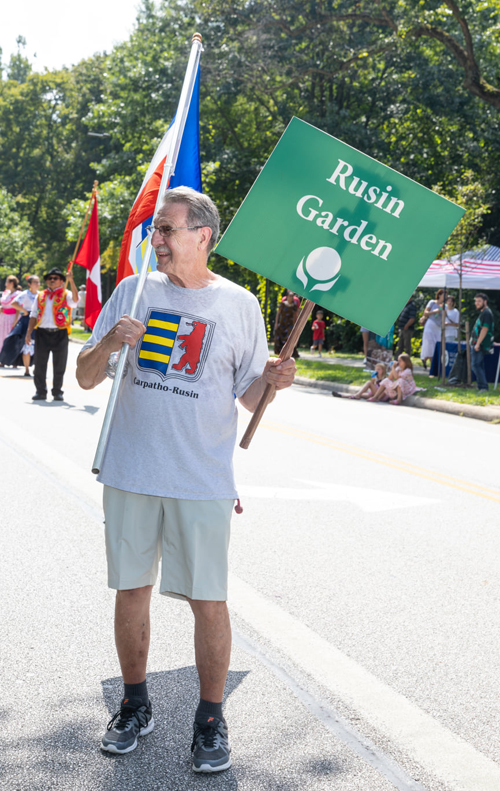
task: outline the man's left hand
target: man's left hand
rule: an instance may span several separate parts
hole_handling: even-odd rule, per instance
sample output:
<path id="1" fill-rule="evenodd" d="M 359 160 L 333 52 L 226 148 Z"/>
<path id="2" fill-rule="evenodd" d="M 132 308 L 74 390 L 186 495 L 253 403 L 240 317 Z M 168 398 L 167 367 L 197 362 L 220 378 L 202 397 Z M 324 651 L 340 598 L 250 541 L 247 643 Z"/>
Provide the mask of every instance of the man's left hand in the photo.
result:
<path id="1" fill-rule="evenodd" d="M 266 383 L 274 385 L 277 390 L 284 389 L 292 385 L 296 372 L 295 360 L 291 358 L 285 361 L 278 358 L 272 358 L 267 361 L 263 374 Z"/>
<path id="2" fill-rule="evenodd" d="M 481 351 L 480 350 L 480 346 L 481 345 L 477 344 L 474 346 L 474 350 L 477 352 Z"/>
<path id="3" fill-rule="evenodd" d="M 254 412 L 268 384 L 274 385 L 275 389 L 271 395 L 271 400 L 273 399 L 276 391 L 289 387 L 293 382 L 296 371 L 295 362 L 293 358 L 283 361 L 279 358 L 270 358 L 266 363 L 263 373 L 258 379 L 253 382 L 243 395 L 239 397 L 240 403 L 251 412 Z"/>

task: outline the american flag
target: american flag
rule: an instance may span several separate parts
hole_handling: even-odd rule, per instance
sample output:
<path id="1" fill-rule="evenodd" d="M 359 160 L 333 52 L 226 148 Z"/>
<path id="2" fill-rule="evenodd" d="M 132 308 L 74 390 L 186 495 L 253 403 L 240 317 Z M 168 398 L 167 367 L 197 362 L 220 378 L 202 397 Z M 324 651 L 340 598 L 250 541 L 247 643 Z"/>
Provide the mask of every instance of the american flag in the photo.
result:
<path id="1" fill-rule="evenodd" d="M 435 260 L 430 267 L 419 285 L 423 287 L 437 287 L 458 288 L 460 284 L 460 265 L 462 269 L 462 284 L 463 288 L 480 289 L 500 289 L 500 248 L 492 245 L 486 245 L 473 250 L 466 251 L 461 255 L 456 255 L 447 259 Z"/>

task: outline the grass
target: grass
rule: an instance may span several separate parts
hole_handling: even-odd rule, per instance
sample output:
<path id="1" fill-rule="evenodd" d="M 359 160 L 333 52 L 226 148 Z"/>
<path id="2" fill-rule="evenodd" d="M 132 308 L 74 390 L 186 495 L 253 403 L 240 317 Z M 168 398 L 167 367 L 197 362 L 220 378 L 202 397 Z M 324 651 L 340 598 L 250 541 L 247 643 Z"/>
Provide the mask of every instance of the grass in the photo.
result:
<path id="1" fill-rule="evenodd" d="M 444 392 L 441 388 L 440 380 L 429 379 L 428 375 L 415 374 L 416 385 L 426 389 L 415 394 L 421 397 L 434 398 L 459 403 L 486 406 L 500 406 L 500 387 L 495 392 L 491 389 L 486 393 L 480 393 L 474 388 L 445 387 Z M 298 375 L 314 380 L 319 380 L 348 385 L 360 386 L 368 380 L 369 376 L 362 368 L 347 365 L 307 360 L 301 358 L 296 361 Z M 84 331 L 80 325 L 74 324 L 72 328 L 71 337 L 76 339 L 85 341 L 89 338 L 91 333 Z M 335 357 L 353 359 L 358 358 L 362 361 L 362 355 L 350 354 L 336 354 Z M 272 355 L 272 346 L 270 350 Z"/>
<path id="2" fill-rule="evenodd" d="M 86 341 L 90 337 L 91 333 L 86 331 L 78 324 L 73 324 L 71 329 L 71 333 L 70 338 Z"/>
<path id="3" fill-rule="evenodd" d="M 475 388 L 451 387 L 445 386 L 443 391 L 440 380 L 429 379 L 428 375 L 415 374 L 416 385 L 426 389 L 418 392 L 415 396 L 449 401 L 459 403 L 486 406 L 500 406 L 500 388 L 493 392 L 491 384 L 488 392 L 478 392 Z M 324 362 L 300 359 L 296 361 L 298 375 L 314 380 L 320 380 L 342 384 L 360 386 L 368 380 L 369 375 L 360 368 L 341 364 L 331 364 Z"/>

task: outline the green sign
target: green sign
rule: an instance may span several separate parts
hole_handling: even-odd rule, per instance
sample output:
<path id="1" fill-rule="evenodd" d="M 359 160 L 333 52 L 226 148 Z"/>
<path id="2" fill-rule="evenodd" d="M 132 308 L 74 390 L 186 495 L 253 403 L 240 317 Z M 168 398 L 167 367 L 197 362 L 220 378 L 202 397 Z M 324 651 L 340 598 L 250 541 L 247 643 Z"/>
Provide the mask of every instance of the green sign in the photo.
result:
<path id="1" fill-rule="evenodd" d="M 385 335 L 464 212 L 462 208 L 331 136 L 294 117 L 216 248 L 218 253 L 321 305 L 326 309 L 364 326 L 381 335 Z"/>

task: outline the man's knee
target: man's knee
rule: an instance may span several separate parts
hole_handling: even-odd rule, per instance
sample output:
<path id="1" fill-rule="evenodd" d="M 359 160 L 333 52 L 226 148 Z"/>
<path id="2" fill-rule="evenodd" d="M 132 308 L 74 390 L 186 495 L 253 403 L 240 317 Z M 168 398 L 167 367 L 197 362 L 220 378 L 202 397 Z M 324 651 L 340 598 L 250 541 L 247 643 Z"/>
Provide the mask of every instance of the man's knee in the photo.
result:
<path id="1" fill-rule="evenodd" d="M 143 607 L 150 600 L 153 587 L 151 584 L 140 588 L 125 590 L 117 590 L 116 595 L 116 604 L 131 609 Z"/>
<path id="2" fill-rule="evenodd" d="M 194 600 L 188 599 L 188 600 L 196 620 L 197 618 L 206 622 L 211 622 L 215 623 L 221 619 L 227 617 L 227 603 L 224 601 L 214 601 Z"/>

